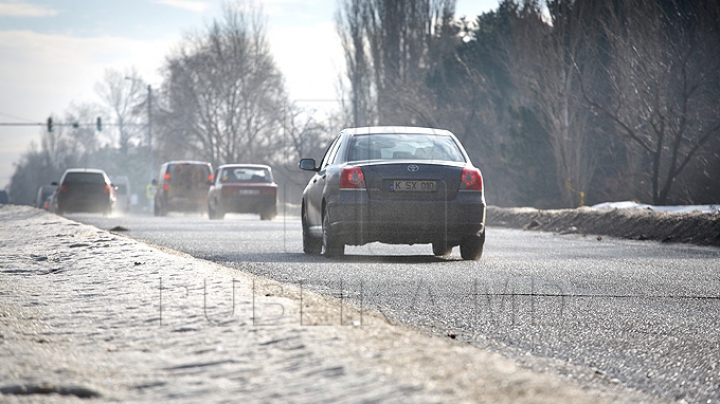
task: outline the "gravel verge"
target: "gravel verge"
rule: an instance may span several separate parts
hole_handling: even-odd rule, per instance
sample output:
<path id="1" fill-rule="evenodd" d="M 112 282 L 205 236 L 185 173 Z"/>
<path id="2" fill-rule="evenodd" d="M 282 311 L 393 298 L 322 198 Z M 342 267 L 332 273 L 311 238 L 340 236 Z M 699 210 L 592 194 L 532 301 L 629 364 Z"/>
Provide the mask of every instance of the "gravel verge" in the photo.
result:
<path id="1" fill-rule="evenodd" d="M 581 388 L 561 376 L 527 370 L 502 356 L 441 335 L 430 335 L 402 325 L 391 325 L 379 312 L 313 293 L 171 251 L 148 246 L 125 237 L 27 207 L 0 205 L 0 401 L 12 403 L 165 402 L 188 403 L 227 402 L 343 403 L 372 402 L 442 403 L 446 402 L 541 403 L 658 402 L 652 397 L 619 387 L 614 390 Z"/>
<path id="2" fill-rule="evenodd" d="M 709 246 L 720 246 L 720 215 L 704 213 L 684 213 L 662 212 L 649 210 L 607 209 L 600 210 L 583 207 L 575 209 L 541 210 L 533 208 L 504 208 L 489 206 L 487 212 L 488 225 L 532 230 L 549 231 L 564 234 L 579 234 L 617 237 L 635 240 L 648 240 L 664 242 L 687 243 Z"/>

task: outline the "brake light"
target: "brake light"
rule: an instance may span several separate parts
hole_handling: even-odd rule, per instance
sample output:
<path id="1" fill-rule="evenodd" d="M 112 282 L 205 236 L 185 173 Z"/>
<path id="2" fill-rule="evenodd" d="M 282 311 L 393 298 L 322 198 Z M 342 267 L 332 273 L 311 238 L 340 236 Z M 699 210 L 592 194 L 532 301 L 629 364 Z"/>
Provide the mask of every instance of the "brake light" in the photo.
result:
<path id="1" fill-rule="evenodd" d="M 211 182 L 215 181 L 214 180 L 214 176 L 212 173 L 208 175 L 208 180 Z"/>
<path id="2" fill-rule="evenodd" d="M 105 194 L 109 194 L 111 193 L 111 189 L 110 185 L 106 184 L 105 189 L 104 187 L 104 192 Z"/>
<path id="3" fill-rule="evenodd" d="M 361 167 L 347 167 L 342 170 L 340 182 L 340 188 L 362 189 L 366 188 L 363 171 L 362 171 Z"/>
<path id="4" fill-rule="evenodd" d="M 475 190 L 479 191 L 483 190 L 483 181 L 482 176 L 479 170 L 474 168 L 464 168 L 462 172 L 460 187 L 461 189 L 470 190 Z"/>
<path id="5" fill-rule="evenodd" d="M 169 181 L 170 179 L 170 175 L 169 173 L 165 173 L 164 178 L 165 181 Z"/>
<path id="6" fill-rule="evenodd" d="M 169 189 L 170 177 L 170 173 L 165 173 L 164 178 L 164 183 L 163 187 L 164 191 L 168 191 Z"/>
<path id="7" fill-rule="evenodd" d="M 66 185 L 62 185 L 60 188 L 60 193 L 67 193 L 68 191 L 68 189 Z"/>

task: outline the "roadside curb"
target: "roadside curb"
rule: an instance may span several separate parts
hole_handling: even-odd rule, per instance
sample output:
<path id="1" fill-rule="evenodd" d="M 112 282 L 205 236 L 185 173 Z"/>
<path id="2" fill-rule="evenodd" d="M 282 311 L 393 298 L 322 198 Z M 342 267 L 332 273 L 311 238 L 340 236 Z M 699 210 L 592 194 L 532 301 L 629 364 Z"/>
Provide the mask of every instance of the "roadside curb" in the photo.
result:
<path id="1" fill-rule="evenodd" d="M 575 233 L 617 237 L 634 240 L 648 240 L 664 242 L 683 243 L 720 247 L 720 215 L 703 213 L 675 213 L 644 210 L 606 209 L 597 210 L 586 207 L 574 209 L 542 210 L 533 208 L 505 208 L 490 206 L 487 210 L 487 225 L 494 226 L 545 231 L 567 234 Z"/>

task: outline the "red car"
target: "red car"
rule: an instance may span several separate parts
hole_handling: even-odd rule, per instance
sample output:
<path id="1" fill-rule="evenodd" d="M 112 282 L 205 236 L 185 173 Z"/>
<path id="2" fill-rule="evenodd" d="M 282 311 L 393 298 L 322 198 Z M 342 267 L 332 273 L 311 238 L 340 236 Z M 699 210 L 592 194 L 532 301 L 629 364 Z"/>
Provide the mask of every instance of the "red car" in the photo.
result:
<path id="1" fill-rule="evenodd" d="M 273 179 L 271 167 L 265 165 L 247 164 L 228 164 L 218 167 L 213 184 L 208 191 L 208 211 L 210 219 L 223 219 L 226 213 L 254 213 L 259 214 L 262 220 L 273 220 L 277 214 L 277 185 Z"/>

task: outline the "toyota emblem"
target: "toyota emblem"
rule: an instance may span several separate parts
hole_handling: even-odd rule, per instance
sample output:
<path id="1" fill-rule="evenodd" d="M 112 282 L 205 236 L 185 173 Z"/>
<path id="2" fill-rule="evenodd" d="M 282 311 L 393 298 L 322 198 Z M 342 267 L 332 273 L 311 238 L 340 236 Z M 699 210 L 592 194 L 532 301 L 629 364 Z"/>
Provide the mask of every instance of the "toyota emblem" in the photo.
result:
<path id="1" fill-rule="evenodd" d="M 413 172 L 417 172 L 419 170 L 419 166 L 414 164 L 407 166 L 408 171 Z"/>

